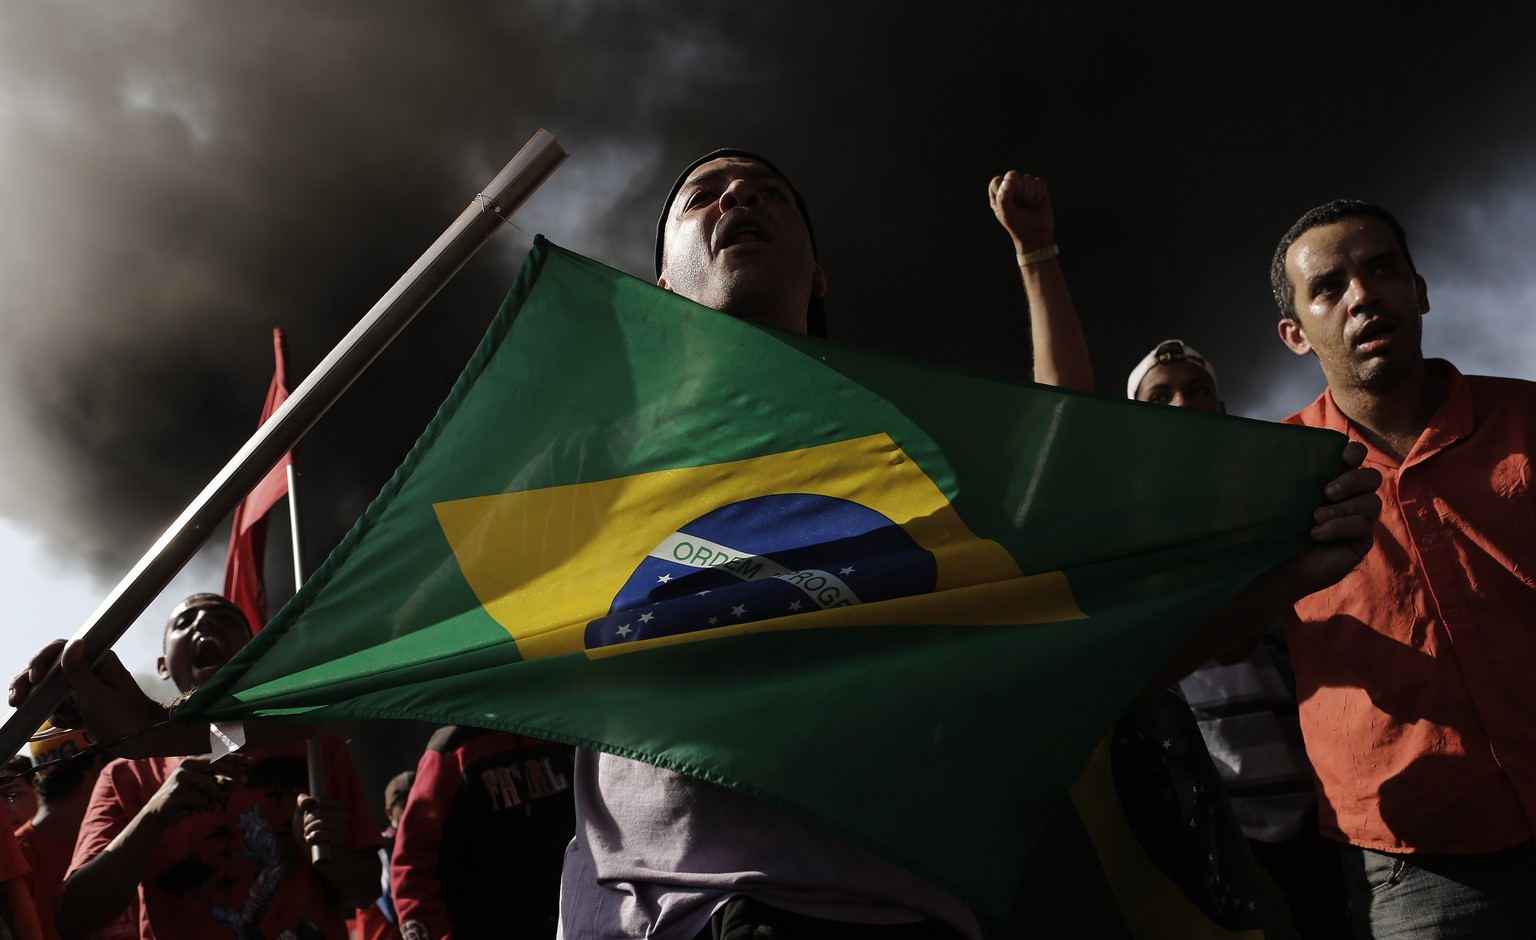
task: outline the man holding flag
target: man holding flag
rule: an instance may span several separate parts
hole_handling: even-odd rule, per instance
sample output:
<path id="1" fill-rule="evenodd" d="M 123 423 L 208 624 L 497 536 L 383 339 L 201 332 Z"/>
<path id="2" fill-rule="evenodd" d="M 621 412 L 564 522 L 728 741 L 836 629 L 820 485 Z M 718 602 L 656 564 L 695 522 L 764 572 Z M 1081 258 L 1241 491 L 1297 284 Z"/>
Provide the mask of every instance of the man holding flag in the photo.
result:
<path id="1" fill-rule="evenodd" d="M 608 926 L 574 936 L 637 936 L 676 921 L 678 937 L 711 928 L 717 938 L 761 924 L 797 931 L 811 928 L 811 920 L 834 922 L 813 929 L 846 934 L 862 923 L 872 935 L 936 936 L 980 935 L 976 917 L 945 892 L 846 842 L 749 797 L 661 769 L 600 752 L 578 751 L 578 835 L 568 858 L 562 897 L 563 925 L 607 919 Z M 752 323 L 802 333 L 827 287 L 803 200 L 777 169 L 761 157 L 737 151 L 716 151 L 689 166 L 674 185 L 657 230 L 658 285 Z M 1319 520 L 1339 523 L 1314 534 L 1319 547 L 1250 589 L 1245 604 L 1275 606 L 1344 575 L 1369 545 L 1368 524 L 1374 496 L 1358 502 L 1355 515 L 1320 509 Z M 1347 478 L 1356 491 L 1370 492 L 1375 475 L 1353 473 Z M 1215 638 L 1238 623 L 1228 615 L 1210 631 Z M 657 857 L 669 860 L 665 874 L 654 871 Z M 700 916 L 713 913 L 709 928 Z"/>
<path id="2" fill-rule="evenodd" d="M 59 896 L 58 926 L 61 936 L 92 937 L 137 900 L 143 938 L 213 936 L 227 928 L 237 936 L 305 936 L 344 940 L 344 917 L 354 907 L 371 904 L 379 890 L 378 840 L 361 786 L 343 741 L 328 735 L 324 748 L 328 786 L 336 799 L 308 796 L 305 747 L 295 744 L 245 749 L 216 763 L 207 756 L 113 761 L 102 770 L 78 835 L 70 871 Z M 241 612 L 220 595 L 197 594 L 176 605 L 167 623 L 159 673 L 187 693 L 209 678 L 251 639 L 250 628 Z M 327 844 L 334 850 L 328 865 L 315 867 L 303 845 Z"/>
<path id="3" fill-rule="evenodd" d="M 729 937 L 765 924 L 787 933 L 815 930 L 852 935 L 897 933 L 908 938 L 979 936 L 978 920 L 960 900 L 881 858 L 762 800 L 641 762 L 595 751 L 578 750 L 576 758 L 577 834 L 568 854 L 561 892 L 561 921 L 564 938 L 659 935 L 691 937 L 703 931 Z M 807 332 L 809 313 L 827 289 L 803 201 L 785 177 L 764 158 L 737 151 L 717 151 L 692 163 L 676 180 L 657 228 L 658 285 L 745 321 L 797 333 Z"/>
<path id="4" fill-rule="evenodd" d="M 1536 655 L 1531 629 L 1536 603 L 1531 477 L 1536 450 L 1536 384 L 1513 378 L 1465 375 L 1444 359 L 1425 358 L 1422 319 L 1430 311 L 1425 278 L 1416 270 L 1404 228 L 1387 209 L 1357 200 L 1335 200 L 1305 212 L 1279 240 L 1270 267 L 1280 338 L 1294 354 L 1315 357 L 1327 384 L 1317 399 L 1285 422 L 1345 432 L 1384 478 L 1385 505 L 1375 532 L 1381 548 L 1343 580 L 1296 605 L 1288 620 L 1308 753 L 1318 775 L 1323 834 L 1340 843 L 1355 932 L 1375 937 L 1510 937 L 1536 934 L 1530 887 L 1536 871 L 1536 698 L 1530 678 Z"/>
<path id="5" fill-rule="evenodd" d="M 782 935 L 980 936 L 979 920 L 967 903 L 916 874 L 768 801 L 653 765 L 592 750 L 581 754 L 576 772 L 578 832 L 568 855 L 562 891 L 563 933 L 567 938 L 651 936 L 684 940 L 709 932 L 721 937 L 765 927 Z M 763 158 L 739 151 L 719 151 L 690 164 L 669 195 L 657 234 L 658 285 L 732 316 L 793 334 L 814 331 L 826 285 L 803 201 L 781 172 Z M 1181 674 L 1235 640 L 1264 615 L 1344 575 L 1370 547 L 1370 522 L 1378 510 L 1375 473 L 1351 469 L 1325 488 L 1329 504 L 1313 511 L 1309 548 L 1256 581 L 1201 627 L 1164 669 L 1162 679 Z M 80 708 L 107 738 L 159 720 L 165 712 L 141 699 L 110 656 L 92 671 L 76 643 L 64 652 L 65 673 L 77 690 Z M 679 565 L 708 576 L 726 576 L 698 558 L 731 556 L 702 535 L 679 530 L 648 556 L 638 576 L 666 586 Z M 848 612 L 840 596 L 864 589 L 855 562 L 829 572 L 787 569 L 750 586 L 762 596 L 787 584 L 821 582 L 808 596 L 824 605 L 806 620 Z M 644 679 L 647 663 L 690 663 L 693 673 L 670 672 L 673 692 L 710 688 L 711 668 L 695 658 L 667 659 L 651 652 L 600 660 L 609 680 Z M 613 617 L 591 620 L 588 634 L 622 641 L 657 616 L 646 608 L 615 605 Z M 161 733 L 152 747 L 197 747 L 195 727 Z M 976 586 L 983 597 L 999 596 L 1027 579 L 1013 576 Z M 569 661 L 552 655 L 529 664 L 550 670 L 524 673 L 532 682 Z M 913 524 L 948 525 L 950 509 L 927 509 Z M 806 781 L 822 781 L 822 767 L 811 761 L 788 769 Z M 912 462 L 886 449 L 881 458 L 904 474 Z M 751 597 L 720 613 L 746 621 Z M 12 699 L 23 697 L 35 677 L 24 673 L 13 686 Z M 899 664 L 932 665 L 920 646 Z M 39 675 L 59 652 L 53 646 L 33 662 Z M 765 558 L 742 556 L 726 564 L 762 567 Z M 496 720 L 509 730 L 540 727 L 532 722 Z M 915 635 L 902 633 L 892 647 L 898 656 Z M 952 628 L 943 637 L 996 637 Z M 609 741 L 608 747 L 634 755 L 647 751 Z M 877 598 L 882 585 L 872 581 L 863 599 Z M 962 801 L 968 784 L 959 782 L 951 794 Z M 443 521 L 454 507 L 435 502 Z M 917 607 L 923 617 L 938 617 L 934 607 Z M 305 587 L 318 596 L 324 585 Z M 849 582 L 829 583 L 840 573 Z"/>

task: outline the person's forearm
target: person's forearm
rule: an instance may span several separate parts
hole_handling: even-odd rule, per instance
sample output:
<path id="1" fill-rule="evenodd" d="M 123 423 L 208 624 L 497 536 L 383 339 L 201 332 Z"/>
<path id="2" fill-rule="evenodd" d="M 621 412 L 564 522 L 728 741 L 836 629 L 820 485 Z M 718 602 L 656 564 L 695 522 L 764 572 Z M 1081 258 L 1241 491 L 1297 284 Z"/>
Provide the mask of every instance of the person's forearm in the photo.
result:
<path id="1" fill-rule="evenodd" d="M 106 739 L 107 749 L 112 756 L 133 759 L 181 756 L 205 753 L 209 751 L 209 738 L 207 725 L 182 722 L 170 718 L 170 705 L 162 704 L 162 715 L 150 729 L 118 742 Z"/>
<path id="2" fill-rule="evenodd" d="M 359 850 L 332 850 L 330 862 L 315 870 L 327 888 L 339 902 L 353 908 L 364 908 L 374 903 L 382 893 L 382 871 L 378 850 L 374 848 Z"/>
<path id="3" fill-rule="evenodd" d="M 1170 686 L 1213 659 L 1235 659 L 1249 651 L 1276 617 L 1284 613 L 1296 600 L 1281 567 L 1276 567 L 1257 578 L 1229 600 L 1201 625 L 1164 665 L 1147 689 L 1153 691 Z"/>
<path id="4" fill-rule="evenodd" d="M 1019 264 L 1029 310 L 1033 356 L 1034 380 L 1038 383 L 1092 392 L 1094 383 L 1084 335 L 1058 258 L 1051 258 L 1029 264 Z"/>
<path id="5" fill-rule="evenodd" d="M 1171 684 L 1216 656 L 1230 662 L 1244 649 L 1233 649 L 1243 643 L 1250 650 L 1258 635 L 1279 615 L 1305 597 L 1336 584 L 1356 568 L 1372 548 L 1374 527 L 1382 509 L 1376 490 L 1381 484 L 1381 473 L 1361 466 L 1367 451 L 1358 441 L 1346 445 L 1341 458 L 1346 470 L 1325 485 L 1322 492 L 1328 502 L 1312 511 L 1311 546 L 1272 568 L 1246 586 L 1201 625 L 1192 637 L 1172 656 L 1154 680 L 1153 690 Z"/>
<path id="6" fill-rule="evenodd" d="M 87 940 L 112 923 L 131 903 L 163 827 L 154 817 L 141 812 L 98 854 L 69 877 L 64 884 L 58 900 L 56 922 L 58 933 L 66 940 Z"/>
<path id="7" fill-rule="evenodd" d="M 209 723 L 173 719 L 145 733 L 128 739 L 110 748 L 112 756 L 136 759 L 193 755 L 207 753 L 212 749 Z M 324 732 L 333 726 L 320 724 L 256 719 L 240 723 L 247 747 L 262 747 L 300 741 Z"/>
<path id="8" fill-rule="evenodd" d="M 446 754 L 429 746 L 418 763 L 417 774 L 407 806 L 397 825 L 396 839 L 390 861 L 392 897 L 400 923 L 412 920 L 425 924 L 429 936 L 442 937 L 451 935 L 451 921 L 442 898 L 442 886 L 439 865 L 447 807 L 453 806 L 463 781 L 464 751 L 460 750 Z"/>

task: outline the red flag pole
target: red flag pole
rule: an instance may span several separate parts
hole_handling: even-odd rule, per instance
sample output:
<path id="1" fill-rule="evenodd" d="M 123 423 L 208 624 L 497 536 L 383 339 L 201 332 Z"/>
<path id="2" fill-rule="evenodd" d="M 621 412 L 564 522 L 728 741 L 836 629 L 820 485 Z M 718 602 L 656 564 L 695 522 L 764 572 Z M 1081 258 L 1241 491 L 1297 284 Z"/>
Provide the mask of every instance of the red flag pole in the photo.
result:
<path id="1" fill-rule="evenodd" d="M 223 520 L 398 333 L 471 256 L 562 162 L 566 154 L 552 136 L 541 129 L 300 385 L 266 425 L 246 443 L 161 536 L 74 635 L 84 642 L 88 661 L 96 663 L 209 538 L 213 527 Z M 70 692 L 57 665 L 53 666 L 0 729 L 0 753 L 15 753 Z"/>

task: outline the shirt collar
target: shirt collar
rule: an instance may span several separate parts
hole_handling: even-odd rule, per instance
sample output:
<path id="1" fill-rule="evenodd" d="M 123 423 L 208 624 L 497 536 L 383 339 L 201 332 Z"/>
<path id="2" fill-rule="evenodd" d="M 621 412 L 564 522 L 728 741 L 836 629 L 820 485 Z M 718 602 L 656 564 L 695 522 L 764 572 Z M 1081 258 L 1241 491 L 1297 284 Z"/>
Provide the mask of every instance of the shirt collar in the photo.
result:
<path id="1" fill-rule="evenodd" d="M 1475 427 L 1474 403 L 1469 383 L 1454 365 L 1444 359 L 1425 359 L 1425 369 L 1428 374 L 1443 377 L 1447 384 L 1446 397 L 1400 466 L 1362 437 L 1351 421 L 1337 406 L 1330 388 L 1324 392 L 1324 426 L 1343 432 L 1351 439 L 1364 443 L 1368 449 L 1368 462 L 1387 467 L 1401 469 L 1425 459 L 1472 433 Z"/>

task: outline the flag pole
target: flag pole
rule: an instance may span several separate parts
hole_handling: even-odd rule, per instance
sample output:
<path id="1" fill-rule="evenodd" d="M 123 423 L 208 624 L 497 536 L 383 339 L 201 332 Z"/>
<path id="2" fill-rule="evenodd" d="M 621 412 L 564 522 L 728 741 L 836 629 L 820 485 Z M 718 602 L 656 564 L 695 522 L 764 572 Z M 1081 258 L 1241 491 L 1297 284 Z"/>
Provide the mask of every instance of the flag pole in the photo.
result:
<path id="1" fill-rule="evenodd" d="M 295 594 L 307 578 L 307 566 L 305 562 L 300 531 L 300 512 L 297 485 L 296 456 L 286 468 L 288 490 L 287 497 L 289 511 Z"/>
<path id="2" fill-rule="evenodd" d="M 285 466 L 285 492 L 290 524 L 290 540 L 293 577 L 293 593 L 297 593 L 307 578 L 307 567 L 300 526 L 301 510 L 297 483 L 298 447 L 288 452 Z M 324 756 L 322 738 L 316 734 L 306 739 L 307 794 L 315 800 L 325 796 Z M 274 351 L 276 360 L 273 383 L 286 394 L 287 354 L 280 329 L 274 329 Z M 310 846 L 311 865 L 315 867 L 323 867 L 331 862 L 330 846 L 322 842 Z"/>
<path id="3" fill-rule="evenodd" d="M 427 303 L 565 159 L 566 153 L 549 132 L 540 129 L 442 234 L 304 380 L 287 401 L 257 431 L 148 550 L 72 637 L 83 641 L 88 662 L 97 662 L 195 554 L 219 524 Z M 0 729 L 0 754 L 15 753 L 67 696 L 69 689 L 56 663 Z"/>
<path id="4" fill-rule="evenodd" d="M 287 500 L 290 523 L 291 546 L 295 594 L 308 578 L 300 527 L 300 503 L 297 484 L 297 453 L 293 452 L 286 467 L 287 489 Z M 324 758 L 322 739 L 315 734 L 306 740 L 308 779 L 308 794 L 316 800 L 325 796 Z M 331 859 L 330 847 L 325 844 L 315 844 L 310 846 L 311 864 L 316 867 L 328 865 Z"/>

